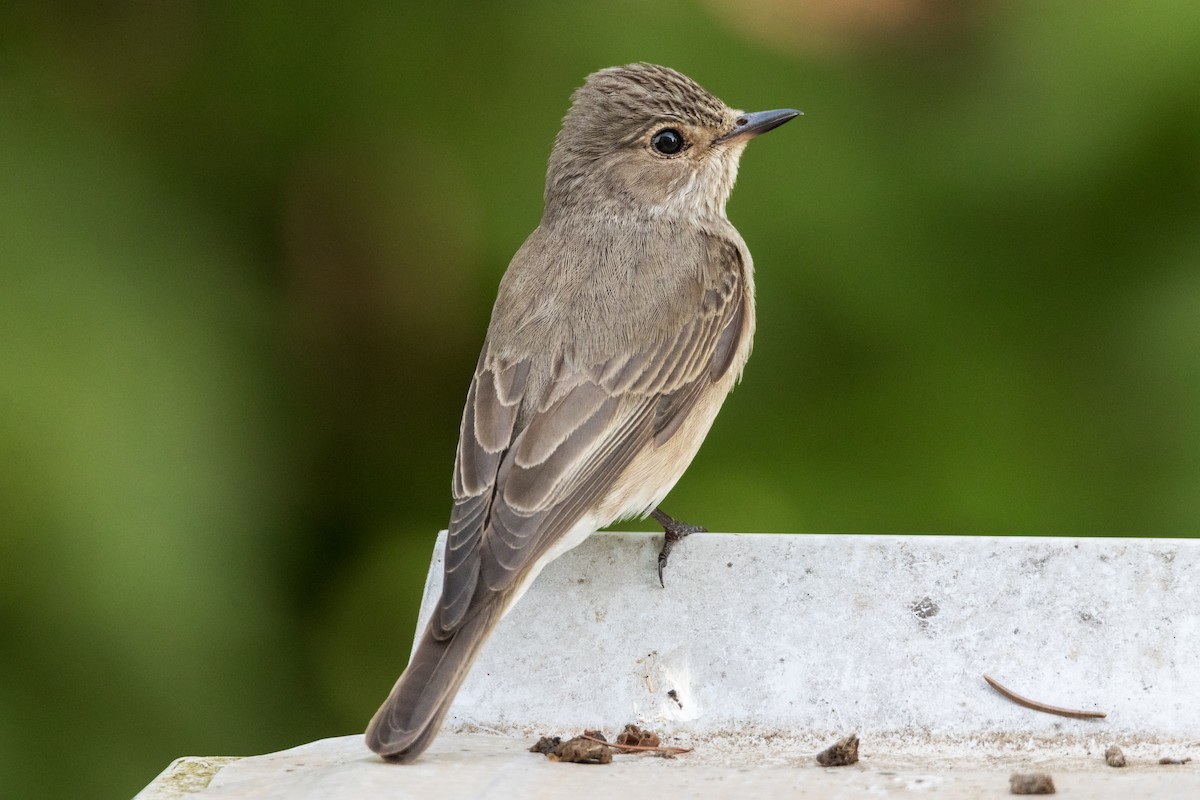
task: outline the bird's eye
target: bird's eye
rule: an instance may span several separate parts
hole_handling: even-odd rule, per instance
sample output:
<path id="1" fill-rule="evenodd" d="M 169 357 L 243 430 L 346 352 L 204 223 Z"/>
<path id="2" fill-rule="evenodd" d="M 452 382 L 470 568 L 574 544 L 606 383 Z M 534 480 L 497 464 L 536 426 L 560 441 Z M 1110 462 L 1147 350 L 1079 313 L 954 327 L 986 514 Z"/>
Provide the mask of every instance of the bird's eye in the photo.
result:
<path id="1" fill-rule="evenodd" d="M 685 142 L 683 136 L 675 129 L 668 128 L 658 131 L 652 138 L 651 143 L 654 149 L 658 152 L 665 155 L 674 155 L 679 153 L 683 149 Z"/>

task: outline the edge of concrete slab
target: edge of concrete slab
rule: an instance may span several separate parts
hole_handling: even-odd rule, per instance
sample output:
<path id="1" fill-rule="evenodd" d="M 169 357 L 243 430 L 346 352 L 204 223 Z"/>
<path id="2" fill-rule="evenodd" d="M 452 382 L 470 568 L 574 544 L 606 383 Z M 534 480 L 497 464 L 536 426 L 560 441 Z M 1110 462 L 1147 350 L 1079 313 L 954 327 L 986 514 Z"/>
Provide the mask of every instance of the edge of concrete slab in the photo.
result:
<path id="1" fill-rule="evenodd" d="M 135 796 L 135 800 L 175 800 L 199 793 L 207 789 L 213 779 L 224 767 L 243 758 L 238 756 L 221 757 L 217 756 L 185 756 L 174 760 L 148 785 Z"/>

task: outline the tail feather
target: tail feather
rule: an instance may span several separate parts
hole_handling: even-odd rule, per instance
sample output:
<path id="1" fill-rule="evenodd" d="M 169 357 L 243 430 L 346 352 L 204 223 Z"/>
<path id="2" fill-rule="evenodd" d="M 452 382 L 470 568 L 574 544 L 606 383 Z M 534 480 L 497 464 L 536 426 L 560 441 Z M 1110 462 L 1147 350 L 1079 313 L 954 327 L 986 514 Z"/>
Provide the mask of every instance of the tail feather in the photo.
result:
<path id="1" fill-rule="evenodd" d="M 453 700 L 499 617 L 499 605 L 491 604 L 467 620 L 446 639 L 434 637 L 433 630 L 436 614 L 427 627 L 405 671 L 400 677 L 386 700 L 370 721 L 365 736 L 368 747 L 391 762 L 408 763 L 414 760 L 429 746 L 439 730 Z"/>

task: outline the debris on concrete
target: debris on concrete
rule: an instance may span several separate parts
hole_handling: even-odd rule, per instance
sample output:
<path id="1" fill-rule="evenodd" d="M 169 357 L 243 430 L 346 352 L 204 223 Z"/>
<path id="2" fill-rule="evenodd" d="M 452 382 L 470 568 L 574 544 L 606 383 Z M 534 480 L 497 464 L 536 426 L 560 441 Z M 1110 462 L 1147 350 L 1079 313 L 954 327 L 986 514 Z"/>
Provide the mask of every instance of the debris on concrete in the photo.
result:
<path id="1" fill-rule="evenodd" d="M 1051 776 L 1043 771 L 1033 773 L 1015 773 L 1010 776 L 1010 793 L 1019 795 L 1054 794 L 1056 790 Z"/>
<path id="2" fill-rule="evenodd" d="M 1192 759 L 1189 757 L 1180 758 L 1170 757 L 1161 757 L 1158 762 L 1161 765 L 1183 765 L 1189 763 Z"/>
<path id="3" fill-rule="evenodd" d="M 622 732 L 616 737 L 616 744 L 621 746 L 647 747 L 658 748 L 661 743 L 660 737 L 653 732 L 641 729 L 636 725 L 631 723 L 626 725 Z"/>
<path id="4" fill-rule="evenodd" d="M 584 736 L 580 736 L 560 743 L 551 750 L 545 754 L 548 759 L 556 762 L 608 764 L 612 762 L 612 750 L 610 745 Z"/>
<path id="5" fill-rule="evenodd" d="M 529 748 L 529 752 L 543 754 L 547 754 L 560 744 L 562 740 L 559 736 L 542 736 L 536 743 Z"/>
<path id="6" fill-rule="evenodd" d="M 658 756 L 664 758 L 673 758 L 678 755 L 692 752 L 692 748 L 687 748 L 662 745 L 658 734 L 640 728 L 633 724 L 627 724 L 617 739 L 611 746 L 617 750 L 619 754 L 646 754 Z"/>
<path id="7" fill-rule="evenodd" d="M 1111 767 L 1118 768 L 1127 767 L 1127 762 L 1126 758 L 1120 747 L 1113 745 L 1106 749 L 1104 756 L 1107 765 Z"/>
<path id="8" fill-rule="evenodd" d="M 690 748 L 662 746 L 660 735 L 631 723 L 626 725 L 613 742 L 609 742 L 603 731 L 590 729 L 564 742 L 561 737 L 542 736 L 528 751 L 546 755 L 549 760 L 581 763 L 611 763 L 614 749 L 617 754 L 650 754 L 673 759 L 676 755 L 691 752 Z M 605 751 L 605 755 L 601 755 L 601 750 Z"/>
<path id="9" fill-rule="evenodd" d="M 857 735 L 850 735 L 840 740 L 816 756 L 816 760 L 821 766 L 832 767 L 851 765 L 858 762 L 858 754 L 859 740 Z"/>
<path id="10" fill-rule="evenodd" d="M 1005 687 L 989 675 L 983 674 L 983 679 L 994 689 L 1004 697 L 1020 705 L 1040 712 L 1078 719 L 1099 719 L 1108 717 L 1106 712 L 1069 709 L 1051 705 L 1030 699 L 1022 696 Z"/>

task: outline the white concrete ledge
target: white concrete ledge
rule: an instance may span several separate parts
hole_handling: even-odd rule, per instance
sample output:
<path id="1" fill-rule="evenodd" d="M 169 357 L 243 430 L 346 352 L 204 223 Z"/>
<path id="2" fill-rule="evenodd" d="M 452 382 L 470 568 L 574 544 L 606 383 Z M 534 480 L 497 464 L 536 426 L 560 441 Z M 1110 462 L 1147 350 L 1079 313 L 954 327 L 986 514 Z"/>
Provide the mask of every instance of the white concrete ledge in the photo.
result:
<path id="1" fill-rule="evenodd" d="M 1022 747 L 1029 737 L 1054 737 L 1064 743 L 1098 736 L 1161 740 L 1200 740 L 1200 540 L 1171 540 L 698 534 L 687 539 L 673 554 L 663 590 L 653 570 L 661 535 L 600 533 L 550 566 L 497 630 L 452 707 L 448 727 L 508 732 L 641 722 L 679 734 L 724 736 L 856 732 L 866 737 L 973 742 L 981 737 Z M 1108 712 L 1104 720 L 1079 720 L 1033 712 L 999 696 L 981 678 L 986 672 L 1023 695 L 1060 706 Z M 426 589 L 422 620 L 441 589 L 440 537 Z"/>
<path id="2" fill-rule="evenodd" d="M 1007 772 L 1022 764 L 1042 764 L 1067 774 L 1058 791 L 1092 797 L 1200 797 L 1200 764 L 1158 768 L 1159 755 L 1200 757 L 1200 540 L 759 535 L 694 535 L 675 549 L 662 590 L 653 566 L 662 535 L 600 533 L 550 566 L 498 629 L 454 703 L 443 734 L 426 757 L 410 768 L 383 765 L 355 737 L 329 740 L 225 766 L 207 789 L 163 794 L 167 773 L 140 797 L 514 797 L 566 792 L 592 797 L 577 781 L 607 793 L 688 788 L 689 797 L 725 796 L 802 789 L 823 797 L 902 796 L 938 786 L 958 797 L 997 796 L 1007 791 Z M 525 752 L 531 734 L 572 734 L 587 726 L 613 731 L 634 721 L 697 750 L 673 761 L 624 758 L 617 771 L 550 764 Z M 1105 719 L 1071 719 L 1028 710 L 998 695 L 981 678 L 987 672 L 1021 694 L 1059 706 L 1108 712 Z M 828 771 L 815 766 L 811 755 L 833 739 L 852 732 L 862 737 L 862 764 Z M 422 621 L 439 593 L 443 537 L 439 537 L 424 598 Z M 1103 766 L 1102 752 L 1112 743 L 1124 748 L 1134 766 L 1124 771 Z"/>

